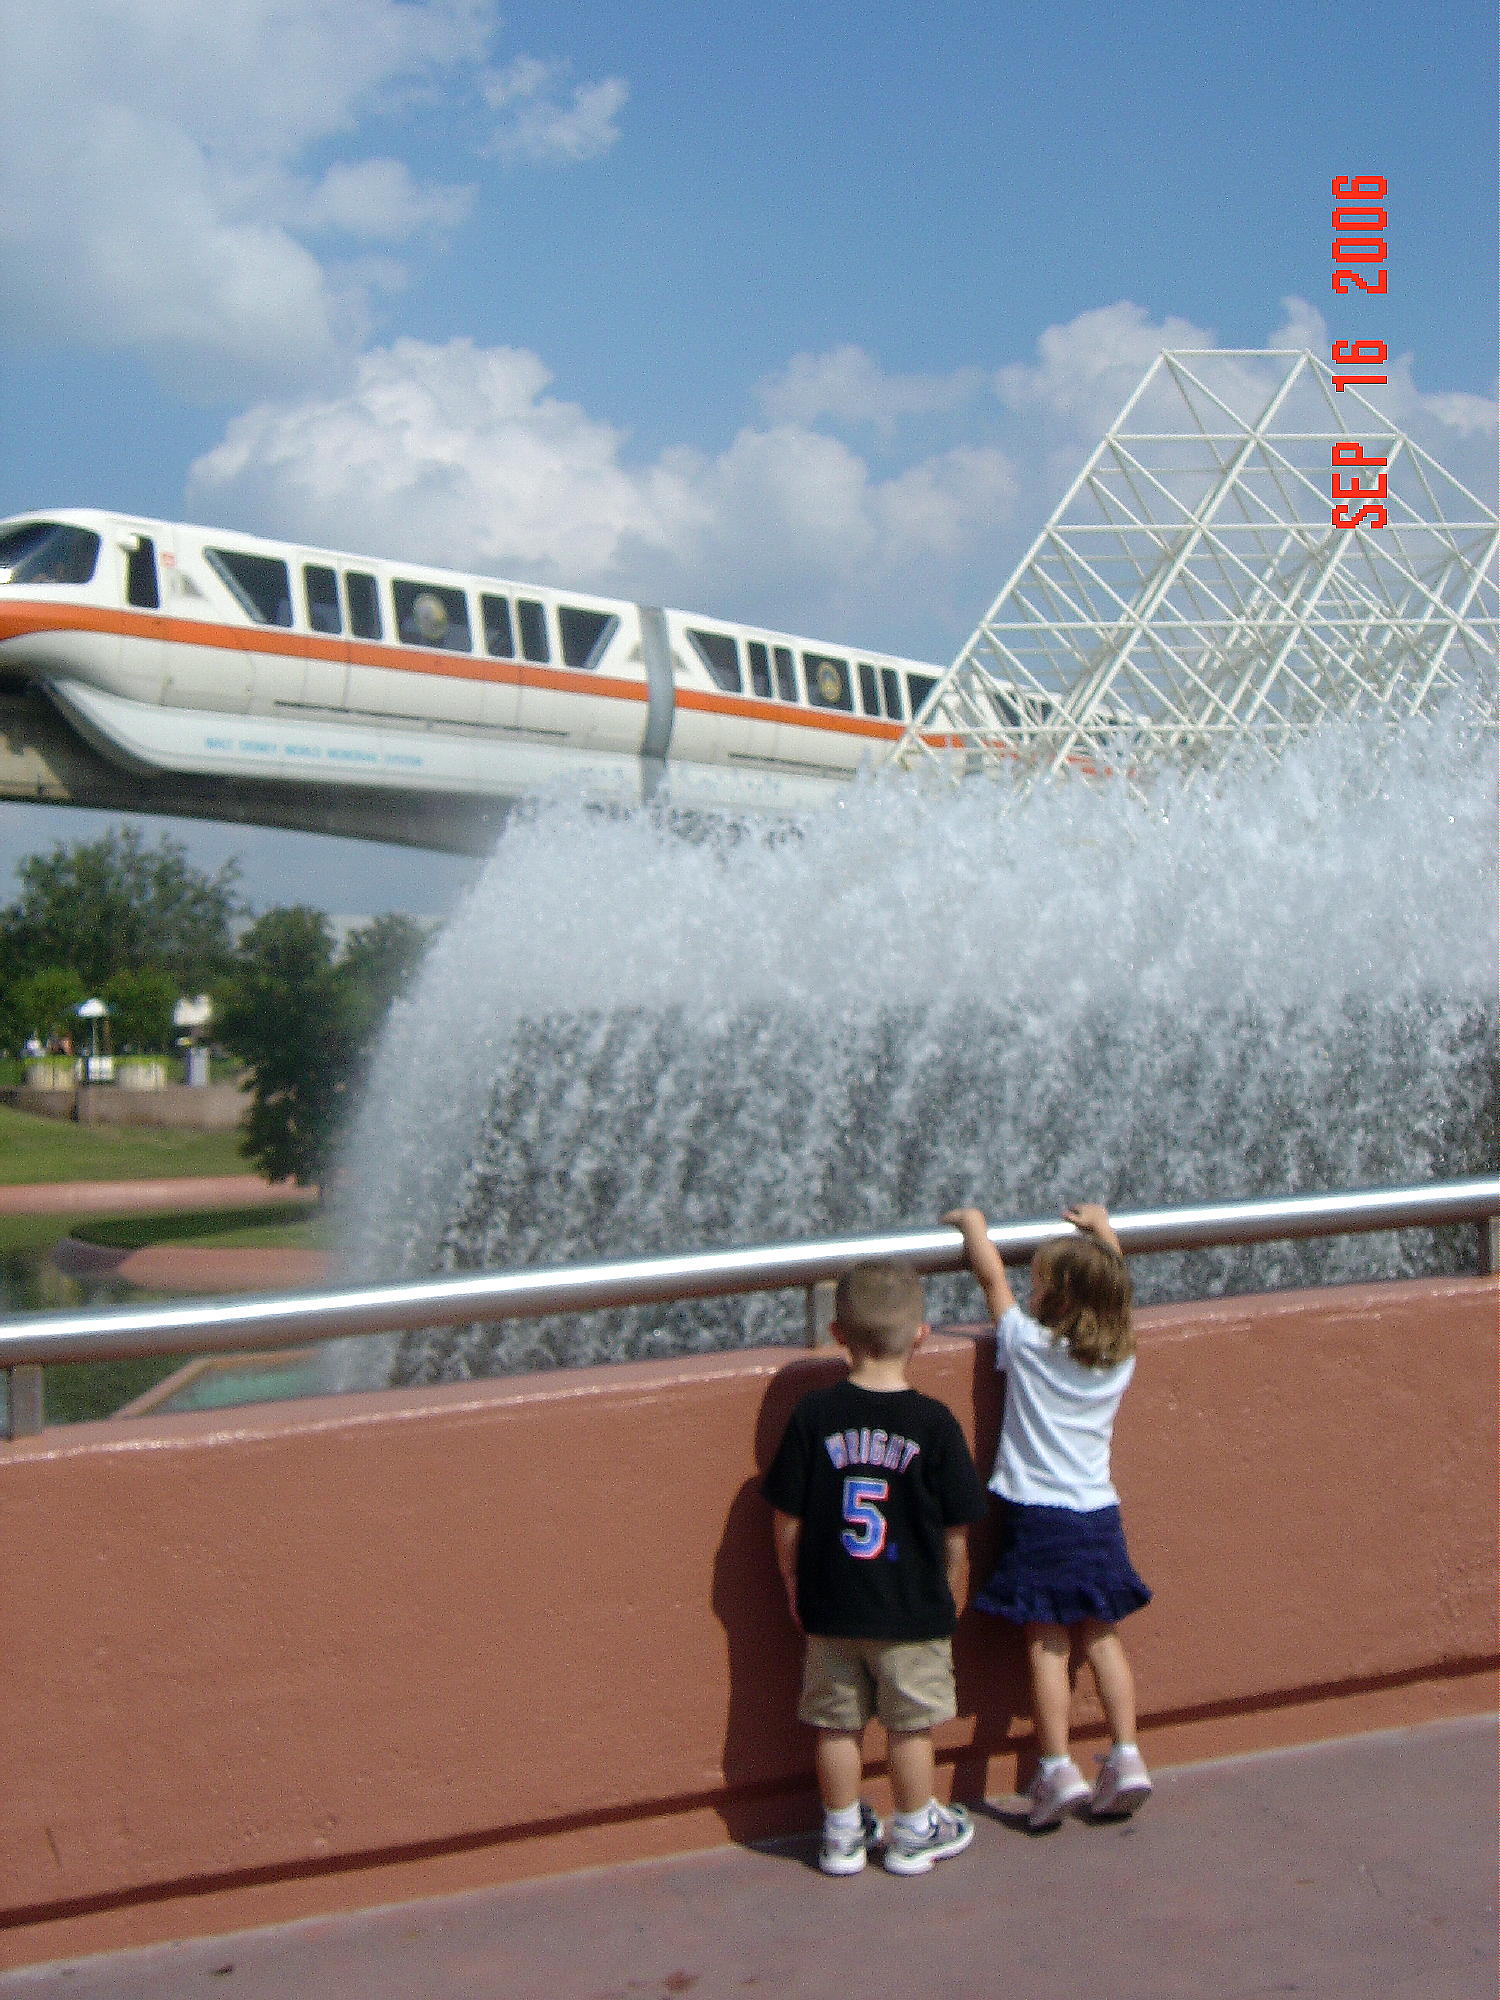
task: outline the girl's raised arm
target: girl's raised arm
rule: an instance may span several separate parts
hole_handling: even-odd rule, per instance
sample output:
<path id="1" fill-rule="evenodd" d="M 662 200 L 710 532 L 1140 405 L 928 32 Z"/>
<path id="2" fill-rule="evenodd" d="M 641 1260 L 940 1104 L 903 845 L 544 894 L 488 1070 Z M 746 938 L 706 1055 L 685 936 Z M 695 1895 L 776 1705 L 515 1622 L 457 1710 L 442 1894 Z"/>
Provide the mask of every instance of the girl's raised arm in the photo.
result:
<path id="1" fill-rule="evenodd" d="M 1064 1219 L 1080 1230 L 1095 1237 L 1117 1253 L 1124 1254 L 1105 1207 L 1097 1203 L 1076 1203 L 1064 1210 Z"/>
<path id="2" fill-rule="evenodd" d="M 1001 1256 L 988 1237 L 986 1217 L 978 1208 L 960 1208 L 945 1214 L 942 1222 L 959 1230 L 962 1235 L 969 1266 L 984 1293 L 991 1316 L 997 1323 L 1004 1312 L 1017 1303 Z"/>

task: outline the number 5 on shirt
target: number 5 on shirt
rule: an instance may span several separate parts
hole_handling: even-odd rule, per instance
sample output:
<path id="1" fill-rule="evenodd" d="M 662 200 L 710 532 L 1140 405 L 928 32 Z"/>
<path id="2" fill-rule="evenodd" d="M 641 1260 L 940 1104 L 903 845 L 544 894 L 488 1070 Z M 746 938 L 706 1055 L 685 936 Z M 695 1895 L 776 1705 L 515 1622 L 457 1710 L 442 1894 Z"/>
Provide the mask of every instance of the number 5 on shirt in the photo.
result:
<path id="1" fill-rule="evenodd" d="M 843 1489 L 843 1518 L 852 1525 L 841 1534 L 842 1545 L 850 1555 L 862 1559 L 872 1559 L 879 1556 L 885 1548 L 887 1536 L 887 1521 L 875 1503 L 888 1499 L 889 1482 L 884 1479 L 850 1476 L 845 1479 Z"/>

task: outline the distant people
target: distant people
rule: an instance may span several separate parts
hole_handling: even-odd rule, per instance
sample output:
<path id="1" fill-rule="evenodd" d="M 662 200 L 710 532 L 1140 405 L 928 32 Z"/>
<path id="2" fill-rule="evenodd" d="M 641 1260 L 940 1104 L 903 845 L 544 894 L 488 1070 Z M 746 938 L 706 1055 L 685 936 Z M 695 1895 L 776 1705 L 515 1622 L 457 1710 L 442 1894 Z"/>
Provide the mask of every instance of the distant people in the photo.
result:
<path id="1" fill-rule="evenodd" d="M 1007 1373 L 1005 1413 L 991 1487 L 1006 1504 L 1001 1562 L 975 1603 L 1024 1629 L 1040 1765 L 1030 1793 L 1029 1825 L 1049 1828 L 1086 1803 L 1097 1817 L 1128 1816 L 1150 1797 L 1152 1783 L 1137 1745 L 1134 1681 L 1116 1623 L 1149 1602 L 1151 1594 L 1130 1562 L 1110 1470 L 1112 1423 L 1135 1366 L 1130 1273 L 1104 1206 L 1084 1202 L 1064 1212 L 1080 1234 L 1046 1243 L 1031 1261 L 1030 1315 L 1019 1308 L 981 1210 L 963 1207 L 942 1218 L 963 1234 L 968 1261 L 997 1324 L 997 1366 Z M 1092 1787 L 1069 1754 L 1071 1648 L 1075 1636 L 1090 1666 L 1114 1742 Z"/>
<path id="2" fill-rule="evenodd" d="M 819 1866 L 831 1876 L 857 1874 L 885 1831 L 862 1797 L 862 1734 L 873 1712 L 886 1727 L 896 1814 L 884 1855 L 886 1869 L 905 1876 L 923 1873 L 969 1846 L 974 1830 L 966 1810 L 937 1802 L 932 1728 L 957 1714 L 951 1644 L 967 1525 L 985 1514 L 985 1493 L 959 1425 L 947 1406 L 909 1386 L 906 1365 L 927 1334 L 922 1279 L 906 1264 L 868 1263 L 853 1266 L 838 1283 L 832 1332 L 851 1360 L 846 1379 L 805 1396 L 793 1412 L 762 1489 L 774 1509 L 774 1546 L 792 1614 L 807 1640 L 799 1719 L 817 1729 L 816 1766 L 824 1817 Z"/>

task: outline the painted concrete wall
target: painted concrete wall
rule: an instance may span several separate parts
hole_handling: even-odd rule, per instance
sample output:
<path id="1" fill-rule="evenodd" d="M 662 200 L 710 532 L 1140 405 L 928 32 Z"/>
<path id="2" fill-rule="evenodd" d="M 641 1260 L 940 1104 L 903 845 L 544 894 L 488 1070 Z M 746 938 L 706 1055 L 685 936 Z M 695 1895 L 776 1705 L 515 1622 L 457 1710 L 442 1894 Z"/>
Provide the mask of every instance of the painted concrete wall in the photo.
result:
<path id="1" fill-rule="evenodd" d="M 799 1648 L 781 1603 L 757 1481 L 794 1399 L 839 1364 L 785 1350 L 77 1428 L 0 1447 L 6 1542 L 0 1694 L 0 1965 L 473 1887 L 510 1877 L 764 1835 L 813 1823 L 809 1739 L 793 1719 Z M 1164 1763 L 1494 1706 L 1496 1281 L 1461 1279 L 1276 1295 L 1141 1313 L 1141 1365 L 1117 1427 L 1116 1462 L 1134 1554 L 1158 1598 L 1130 1624 L 1148 1756 Z M 970 1612 L 957 1641 L 962 1715 L 939 1736 L 945 1785 L 968 1797 L 1008 1790 L 1030 1771 L 1021 1660 L 1010 1630 Z M 913 1379 L 950 1402 L 987 1459 L 1000 1419 L 992 1345 L 945 1338 L 919 1356 Z M 975 1531 L 975 1570 L 994 1546 L 990 1528 Z M 1079 1694 L 1085 1741 L 1099 1719 Z"/>

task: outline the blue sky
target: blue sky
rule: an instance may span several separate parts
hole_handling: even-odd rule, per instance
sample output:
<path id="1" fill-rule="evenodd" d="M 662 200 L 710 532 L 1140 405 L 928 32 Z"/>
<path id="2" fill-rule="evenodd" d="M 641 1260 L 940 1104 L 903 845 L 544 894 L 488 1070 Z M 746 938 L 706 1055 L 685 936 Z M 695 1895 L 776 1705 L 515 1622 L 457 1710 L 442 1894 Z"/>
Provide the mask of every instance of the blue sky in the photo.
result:
<path id="1" fill-rule="evenodd" d="M 46 10 L 0 0 L 0 285 L 10 303 L 0 361 L 0 515 L 50 504 L 104 504 L 657 599 L 943 660 L 953 655 L 1152 353 L 1162 346 L 1381 336 L 1407 363 L 1392 382 L 1393 412 L 1456 471 L 1487 478 L 1495 400 L 1494 27 L 1491 7 L 1019 4 L 685 6 L 661 0 L 519 0 L 58 0 Z M 463 865 L 331 841 L 179 827 L 205 863 L 236 851 L 259 903 L 308 895 L 334 909 L 442 908 Z M 1389 177 L 1390 295 L 1359 308 L 1329 295 L 1329 179 L 1365 170 Z M 0 807 L 0 872 L 29 848 L 98 831 L 95 816 Z"/>

